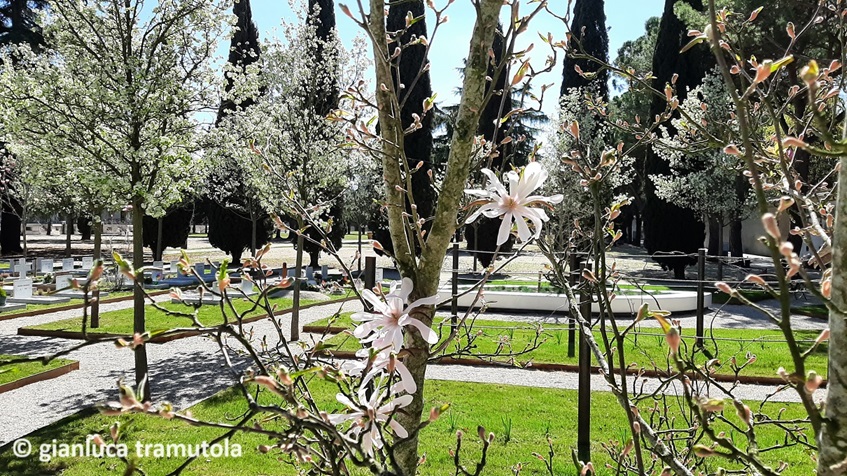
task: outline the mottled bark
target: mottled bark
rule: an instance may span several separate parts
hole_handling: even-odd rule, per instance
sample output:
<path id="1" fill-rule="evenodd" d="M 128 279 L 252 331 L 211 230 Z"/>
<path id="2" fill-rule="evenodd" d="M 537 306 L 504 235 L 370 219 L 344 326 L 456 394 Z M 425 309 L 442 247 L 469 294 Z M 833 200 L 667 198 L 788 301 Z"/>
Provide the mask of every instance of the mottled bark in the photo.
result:
<path id="1" fill-rule="evenodd" d="M 403 160 L 403 133 L 397 96 L 393 89 L 390 65 L 388 61 L 385 20 L 383 15 L 370 15 L 368 27 L 372 36 L 377 80 L 377 99 L 383 157 L 383 168 L 390 233 L 397 263 L 402 275 L 413 280 L 415 289 L 410 300 L 437 294 L 441 268 L 451 238 L 457 227 L 457 214 L 471 168 L 475 135 L 478 128 L 480 112 L 483 108 L 488 51 L 492 42 L 502 4 L 502 0 L 481 0 L 477 9 L 478 15 L 474 28 L 464 75 L 463 90 L 446 170 L 446 174 L 435 210 L 431 232 L 427 234 L 420 260 L 415 259 L 413 241 L 416 237 L 411 236 L 404 217 L 406 194 L 400 166 Z M 411 404 L 397 415 L 398 422 L 411 431 L 411 437 L 395 445 L 394 456 L 402 475 L 415 475 L 418 459 L 418 436 L 414 430 L 420 422 L 423 409 L 424 380 L 430 347 L 414 329 L 407 335 L 405 346 L 409 354 L 403 360 L 419 386 Z M 427 325 L 431 325 L 434 311 L 430 308 L 413 309 L 413 315 Z M 386 6 L 382 0 L 369 0 L 370 12 L 382 12 Z"/>
<path id="2" fill-rule="evenodd" d="M 825 417 L 818 442 L 819 451 L 817 472 L 818 476 L 831 476 L 843 474 L 843 470 L 833 470 L 831 466 L 844 464 L 847 459 L 847 322 L 843 314 L 830 312 L 829 322 L 830 330 L 827 395 L 825 406 Z M 837 190 L 836 219 L 833 236 L 832 287 L 832 303 L 837 309 L 847 310 L 847 198 L 847 172 L 847 158 L 842 158 Z"/>

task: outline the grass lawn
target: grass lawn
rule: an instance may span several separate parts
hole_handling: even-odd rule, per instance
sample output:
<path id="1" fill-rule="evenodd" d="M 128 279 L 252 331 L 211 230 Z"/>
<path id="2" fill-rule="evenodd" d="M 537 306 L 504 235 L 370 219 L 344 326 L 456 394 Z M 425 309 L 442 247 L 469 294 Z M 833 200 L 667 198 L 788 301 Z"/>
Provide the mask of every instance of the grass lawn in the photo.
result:
<path id="1" fill-rule="evenodd" d="M 822 304 L 817 305 L 810 305 L 791 307 L 791 312 L 793 313 L 821 319 L 829 319 L 829 311 L 826 306 Z"/>
<path id="2" fill-rule="evenodd" d="M 29 362 L 4 365 L 2 362 L 21 357 L 12 355 L 0 355 L 0 385 L 6 384 L 27 377 L 54 369 L 72 363 L 72 360 L 60 359 L 55 359 L 45 365 L 40 362 Z"/>
<path id="3" fill-rule="evenodd" d="M 724 364 L 718 373 L 731 374 L 730 359 L 734 356 L 739 364 L 747 362 L 747 351 L 756 355 L 756 361 L 746 367 L 739 375 L 775 377 L 777 368 L 782 366 L 789 368 L 788 350 L 780 331 L 733 329 L 707 329 L 706 348 Z M 536 333 L 533 327 L 527 323 L 487 320 L 477 320 L 473 331 L 482 333 L 475 341 L 474 354 L 493 354 L 502 343 L 515 352 L 521 351 L 535 339 Z M 668 369 L 668 348 L 659 328 L 641 328 L 641 333 L 627 337 L 625 344 L 627 360 L 649 369 L 656 366 L 660 369 Z M 542 336 L 543 342 L 534 350 L 515 358 L 522 363 L 529 361 L 537 363 L 578 364 L 577 357 L 569 358 L 567 354 L 568 332 L 566 325 L 550 325 L 544 324 Z M 827 366 L 827 344 L 821 344 L 807 359 L 807 369 L 813 369 L 826 378 Z M 361 347 L 355 338 L 347 334 L 341 334 L 326 340 L 338 350 L 356 350 Z M 690 351 L 694 345 L 694 329 L 683 329 L 683 343 Z M 353 329 L 353 323 L 349 313 L 341 316 L 331 325 Z M 819 331 L 795 331 L 796 339 L 812 341 L 818 336 Z M 439 320 L 444 323 L 443 336 L 449 332 L 449 318 Z M 709 359 L 701 353 L 697 353 L 697 362 L 704 362 Z M 329 322 L 327 318 L 311 325 L 324 326 Z M 507 361 L 508 357 L 501 357 L 496 360 Z M 801 344 L 804 349 L 812 342 Z M 456 350 L 454 345 L 447 349 Z M 599 339 L 599 332 L 594 334 Z"/>
<path id="4" fill-rule="evenodd" d="M 427 381 L 425 409 L 449 402 L 451 407 L 435 422 L 422 431 L 420 453 L 428 456 L 419 473 L 424 476 L 441 476 L 454 474 L 449 450 L 455 448 L 455 433 L 460 428 L 466 433 L 462 449 L 462 464 L 472 468 L 479 455 L 478 424 L 495 433 L 496 439 L 490 448 L 484 475 L 497 476 L 511 473 L 510 468 L 520 462 L 523 466 L 522 475 L 546 475 L 544 465 L 532 453 L 547 454 L 547 433 L 552 439 L 555 451 L 554 470 L 556 475 L 575 475 L 576 471 L 571 462 L 570 451 L 576 446 L 577 424 L 577 391 L 442 381 Z M 55 440 L 61 443 L 83 443 L 87 435 L 97 433 L 108 439 L 110 425 L 118 419 L 121 423 L 121 442 L 128 444 L 130 456 L 135 454 L 135 444 L 175 443 L 198 444 L 221 435 L 223 430 L 193 427 L 179 422 L 138 415 L 107 417 L 100 415 L 74 415 L 27 436 L 35 448 Z M 202 476 L 245 475 L 296 475 L 287 457 L 277 452 L 261 455 L 255 448 L 270 441 L 266 437 L 238 433 L 230 442 L 242 445 L 242 458 L 199 458 L 181 474 Z M 124 465 L 116 459 L 57 458 L 49 462 L 41 462 L 34 456 L 24 459 L 15 458 L 9 448 L 4 448 L 0 455 L 0 467 L 6 467 L 9 474 L 24 475 L 61 474 L 65 476 L 90 476 L 108 474 L 122 474 Z M 603 466 L 610 461 L 600 444 L 625 441 L 626 416 L 609 392 L 596 392 L 591 396 L 592 416 L 603 416 L 592 420 L 592 456 L 600 474 L 614 474 Z M 247 408 L 243 397 L 233 390 L 227 390 L 192 408 L 193 415 L 201 419 L 231 424 Z M 785 476 L 811 475 L 813 466 L 808 450 L 794 447 L 761 454 L 764 460 L 775 467 L 781 460 L 789 463 Z M 148 475 L 165 475 L 184 461 L 178 458 L 164 459 L 145 458 L 138 461 Z M 322 382 L 316 382 L 310 389 L 323 410 L 341 411 L 341 406 L 334 402 L 334 388 Z M 799 418 L 803 413 L 798 404 L 769 404 L 763 410 L 771 415 L 785 407 L 783 418 Z M 758 435 L 760 448 L 781 442 L 782 435 L 771 426 L 760 428 Z M 712 472 L 719 466 L 733 469 L 733 463 L 711 459 L 703 469 Z M 265 403 L 276 402 L 267 391 L 262 391 L 259 401 Z M 277 429 L 275 420 L 264 419 L 262 428 Z M 728 419 L 736 421 L 735 412 L 731 409 L 724 412 Z M 643 408 L 652 407 L 652 400 L 639 404 Z M 743 444 L 740 438 L 736 434 L 735 444 Z M 758 404 L 750 403 L 752 409 L 758 410 Z"/>
<path id="5" fill-rule="evenodd" d="M 133 308 L 120 310 L 107 312 L 100 314 L 100 327 L 96 329 L 88 329 L 93 333 L 122 334 L 133 334 Z M 161 330 L 182 327 L 188 327 L 192 325 L 192 321 L 188 318 L 169 315 L 148 305 L 146 309 L 146 324 L 148 330 Z M 82 326 L 82 317 L 79 317 L 26 327 L 30 329 L 72 331 L 79 332 Z M 219 305 L 203 305 L 198 312 L 198 318 L 203 325 L 217 325 L 223 322 Z M 292 307 L 293 301 L 290 297 L 283 298 L 272 298 L 271 302 L 276 305 L 278 310 L 286 310 Z M 184 305 L 167 302 L 160 305 L 172 311 L 191 312 L 193 308 Z M 238 312 L 243 312 L 251 308 L 253 304 L 244 299 L 234 299 L 233 303 Z M 258 308 L 246 317 L 256 316 L 265 314 L 264 309 Z M 316 300 L 301 299 L 301 305 L 306 305 L 321 302 Z M 228 308 L 227 316 L 231 321 L 233 316 Z"/>

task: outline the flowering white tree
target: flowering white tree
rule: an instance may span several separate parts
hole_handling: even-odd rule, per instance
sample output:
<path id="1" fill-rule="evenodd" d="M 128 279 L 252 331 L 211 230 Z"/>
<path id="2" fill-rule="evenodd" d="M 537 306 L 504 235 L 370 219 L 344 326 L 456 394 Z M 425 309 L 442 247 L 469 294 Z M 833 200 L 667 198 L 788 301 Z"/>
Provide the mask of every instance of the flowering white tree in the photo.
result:
<path id="1" fill-rule="evenodd" d="M 6 137 L 12 150 L 21 145 L 47 154 L 57 146 L 71 150 L 81 170 L 90 170 L 92 177 L 104 173 L 110 178 L 115 200 L 133 207 L 133 262 L 136 269 L 143 266 L 142 219 L 144 214 L 161 215 L 171 204 L 179 202 L 201 172 L 197 155 L 198 113 L 216 104 L 218 88 L 210 62 L 215 51 L 216 40 L 225 30 L 225 6 L 204 0 L 168 0 L 160 2 L 153 8 L 144 0 L 99 0 L 88 2 L 56 0 L 45 18 L 44 31 L 50 49 L 36 56 L 25 47 L 5 55 L 0 82 L 0 101 Z M 144 332 L 144 297 L 140 288 L 136 286 L 134 326 L 137 332 Z M 146 353 L 142 346 L 136 349 L 137 381 L 147 378 Z"/>
<path id="2" fill-rule="evenodd" d="M 648 178 L 655 184 L 657 196 L 669 202 L 694 211 L 700 215 L 705 223 L 710 220 L 716 222 L 721 230 L 731 222 L 743 220 L 753 209 L 754 204 L 752 190 L 746 186 L 743 176 L 743 165 L 737 154 L 725 152 L 723 145 L 737 133 L 735 123 L 732 119 L 733 106 L 727 96 L 725 86 L 717 71 L 704 77 L 702 85 L 689 92 L 687 97 L 679 107 L 686 112 L 686 117 L 671 120 L 676 134 L 669 135 L 666 127 L 662 127 L 662 139 L 653 144 L 658 156 L 669 162 L 671 174 L 667 175 L 652 175 Z M 723 233 L 719 232 L 717 237 L 718 249 L 722 253 Z"/>

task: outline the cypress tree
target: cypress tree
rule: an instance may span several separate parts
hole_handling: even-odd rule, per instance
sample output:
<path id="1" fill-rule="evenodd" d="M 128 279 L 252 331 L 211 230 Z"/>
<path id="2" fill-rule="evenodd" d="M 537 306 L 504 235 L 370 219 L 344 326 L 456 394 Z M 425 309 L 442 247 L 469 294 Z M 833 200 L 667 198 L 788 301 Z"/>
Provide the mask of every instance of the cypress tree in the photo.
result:
<path id="1" fill-rule="evenodd" d="M 704 244 L 705 228 L 694 212 L 664 201 L 656 196 L 654 183 L 648 178 L 652 175 L 665 175 L 671 173 L 668 162 L 660 158 L 650 149 L 647 154 L 645 164 L 645 174 L 647 178 L 644 189 L 646 203 L 644 213 L 645 246 L 650 254 L 677 252 L 687 253 L 689 257 L 675 258 L 655 258 L 665 269 L 672 269 L 676 279 L 684 279 L 685 267 L 697 261 L 691 255 Z M 710 52 L 701 45 L 680 55 L 679 50 L 689 41 L 686 25 L 674 14 L 674 5 L 678 0 L 666 0 L 657 38 L 656 50 L 653 56 L 653 87 L 662 90 L 671 82 L 674 74 L 679 74 L 675 86 L 680 102 L 684 100 L 689 90 L 698 86 L 713 62 Z M 650 118 L 665 112 L 666 102 L 664 98 L 654 97 L 650 109 Z M 704 6 L 701 0 L 680 0 L 701 12 Z M 667 122 L 669 133 L 674 134 L 672 126 Z"/>
<path id="2" fill-rule="evenodd" d="M 49 4 L 47 0 L 5 0 L 0 2 L 0 46 L 21 45 L 25 44 L 35 51 L 41 50 L 45 43 L 41 28 L 36 22 L 37 10 L 47 8 Z M 21 237 L 21 221 L 20 216 L 22 208 L 17 199 L 10 197 L 5 202 L 0 213 L 0 248 L 3 254 L 13 254 L 23 251 L 20 241 Z M 67 224 L 72 227 L 72 222 Z M 4 147 L 0 143 L 0 148 Z"/>
<path id="3" fill-rule="evenodd" d="M 217 176 L 212 179 L 209 187 L 214 188 L 222 181 L 228 181 L 232 190 L 237 191 L 217 200 L 209 197 L 206 215 L 208 220 L 208 238 L 211 245 L 231 255 L 234 263 L 240 262 L 243 251 L 254 246 L 259 247 L 271 239 L 272 223 L 253 197 L 247 196 L 242 185 L 244 181 L 238 173 L 229 173 L 225 176 Z M 228 57 L 228 63 L 242 71 L 249 65 L 258 61 L 261 53 L 258 30 L 252 19 L 250 0 L 235 0 L 233 12 L 237 19 Z M 237 103 L 230 97 L 225 97 L 222 101 L 217 115 L 216 124 L 220 123 L 229 112 L 248 107 L 254 103 L 253 99 L 247 98 Z M 234 86 L 234 80 L 230 75 L 226 75 L 225 91 L 230 92 Z"/>
<path id="4" fill-rule="evenodd" d="M 409 170 L 416 170 L 411 176 L 412 192 L 418 216 L 426 220 L 432 217 L 436 198 L 436 192 L 432 185 L 429 174 L 432 169 L 433 135 L 433 110 L 423 113 L 423 101 L 433 95 L 429 70 L 421 72 L 426 60 L 426 47 L 421 44 L 404 47 L 394 72 L 394 86 L 402 105 L 401 116 L 404 129 L 414 123 L 413 115 L 419 115 L 421 127 L 404 137 L 404 149 L 408 164 Z M 409 13 L 415 18 L 424 16 L 425 8 L 423 0 L 412 0 L 405 2 L 392 3 L 389 8 L 386 27 L 389 33 L 395 33 L 405 29 L 399 40 L 400 45 L 407 45 L 415 38 L 427 37 L 426 19 L 422 18 L 407 28 L 405 19 Z M 386 218 L 378 217 L 368 225 L 374 232 L 374 237 L 390 253 L 393 249 Z M 395 42 L 389 45 L 389 51 L 393 51 L 399 44 Z M 426 231 L 430 228 L 428 220 L 422 228 Z M 416 171 L 418 164 L 422 165 Z"/>
<path id="5" fill-rule="evenodd" d="M 316 65 L 331 64 L 323 59 L 328 54 L 325 50 L 334 39 L 336 23 L 333 0 L 308 0 L 308 22 L 315 32 L 316 41 L 314 55 Z M 339 97 L 339 87 L 336 72 L 321 68 L 317 68 L 314 72 L 315 76 L 309 85 L 305 90 L 310 92 L 305 101 L 318 117 L 325 117 L 338 107 Z M 331 221 L 332 225 L 327 237 L 337 249 L 341 245 L 345 231 L 342 225 L 343 205 L 340 191 L 336 194 L 334 190 L 323 190 L 325 195 L 336 195 L 328 209 L 321 214 L 320 218 L 325 221 Z M 303 241 L 303 251 L 309 254 L 311 267 L 315 268 L 319 267 L 319 259 L 322 248 L 319 244 L 323 238 L 322 233 L 313 227 L 309 227 L 304 233 L 309 239 Z M 296 247 L 297 243 L 296 237 L 291 243 Z"/>
<path id="6" fill-rule="evenodd" d="M 497 70 L 505 54 L 506 46 L 501 29 L 499 25 L 491 46 L 495 56 L 488 64 L 488 75 L 493 79 L 488 84 L 486 94 L 493 88 L 494 93 L 484 108 L 480 118 L 478 133 L 488 142 L 500 142 L 510 128 L 511 122 L 501 124 L 501 118 L 512 109 L 511 90 L 504 99 L 509 68 L 503 68 L 498 74 Z M 473 252 L 482 265 L 487 267 L 492 261 L 494 252 L 497 248 L 496 240 L 502 219 L 481 217 L 475 223 L 464 227 L 464 233 L 468 250 Z M 524 165 L 526 157 L 514 163 L 513 148 L 507 145 L 494 148 L 485 165 L 499 175 L 507 170 L 504 166 L 512 163 L 516 166 Z M 509 240 L 501 247 L 501 252 L 509 252 L 514 244 L 514 237 L 510 236 Z"/>
<path id="7" fill-rule="evenodd" d="M 571 24 L 572 42 L 578 41 L 580 46 L 577 50 L 579 54 L 586 54 L 598 59 L 607 60 L 609 44 L 603 0 L 577 0 L 574 6 L 572 23 Z M 608 71 L 589 59 L 576 58 L 568 54 L 564 61 L 563 81 L 561 89 L 561 96 L 565 96 L 568 88 L 594 86 L 604 99 L 608 99 Z M 579 74 L 576 70 L 577 66 L 584 73 L 588 73 L 591 77 L 587 78 Z"/>
<path id="8" fill-rule="evenodd" d="M 145 215 L 143 219 L 144 223 L 142 230 L 143 242 L 145 247 L 149 247 L 152 251 L 154 260 L 161 260 L 164 249 L 168 247 L 179 248 L 183 248 L 187 247 L 187 242 L 190 230 L 190 223 L 193 212 L 193 206 L 189 203 L 174 208 L 170 210 L 161 218 L 156 218 Z M 160 249 L 158 242 L 159 240 L 159 231 L 160 223 L 162 230 L 162 244 Z"/>

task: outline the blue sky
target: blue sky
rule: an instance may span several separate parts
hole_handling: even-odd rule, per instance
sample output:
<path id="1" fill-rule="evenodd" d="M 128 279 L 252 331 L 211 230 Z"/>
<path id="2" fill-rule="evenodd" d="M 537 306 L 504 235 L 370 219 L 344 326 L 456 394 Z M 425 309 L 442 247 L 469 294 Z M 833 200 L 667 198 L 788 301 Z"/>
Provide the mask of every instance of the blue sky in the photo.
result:
<path id="1" fill-rule="evenodd" d="M 446 10 L 450 20 L 440 28 L 433 42 L 430 59 L 433 90 L 438 94 L 438 103 L 451 104 L 456 102 L 454 91 L 461 81 L 457 68 L 461 67 L 466 56 L 474 19 L 474 13 L 470 0 L 457 0 Z M 610 41 L 610 56 L 614 58 L 618 48 L 626 41 L 643 35 L 645 21 L 652 16 L 661 16 L 664 0 L 606 0 L 605 5 Z M 253 15 L 263 39 L 273 35 L 279 29 L 281 18 L 293 19 L 293 14 L 287 0 L 251 0 Z M 522 35 L 525 47 L 529 42 L 536 42 L 536 52 L 544 52 L 537 33 L 551 33 L 558 39 L 563 37 L 565 29 L 558 20 L 542 13 L 534 19 L 529 31 Z M 336 14 L 338 31 L 343 42 L 348 47 L 361 29 L 337 8 L 340 1 L 336 0 Z M 542 80 L 537 84 L 554 82 L 555 86 L 545 100 L 544 109 L 549 115 L 554 109 L 561 79 L 561 62 L 555 72 Z M 563 15 L 567 4 L 566 0 L 550 0 L 555 12 L 556 4 L 560 4 L 558 14 Z M 431 17 L 428 21 L 428 28 L 431 33 L 434 21 Z M 445 0 L 436 0 L 436 6 L 445 5 Z M 345 0 L 352 9 L 355 5 L 355 1 Z M 533 61 L 539 64 L 547 54 Z M 529 5 L 523 5 L 525 13 Z"/>

